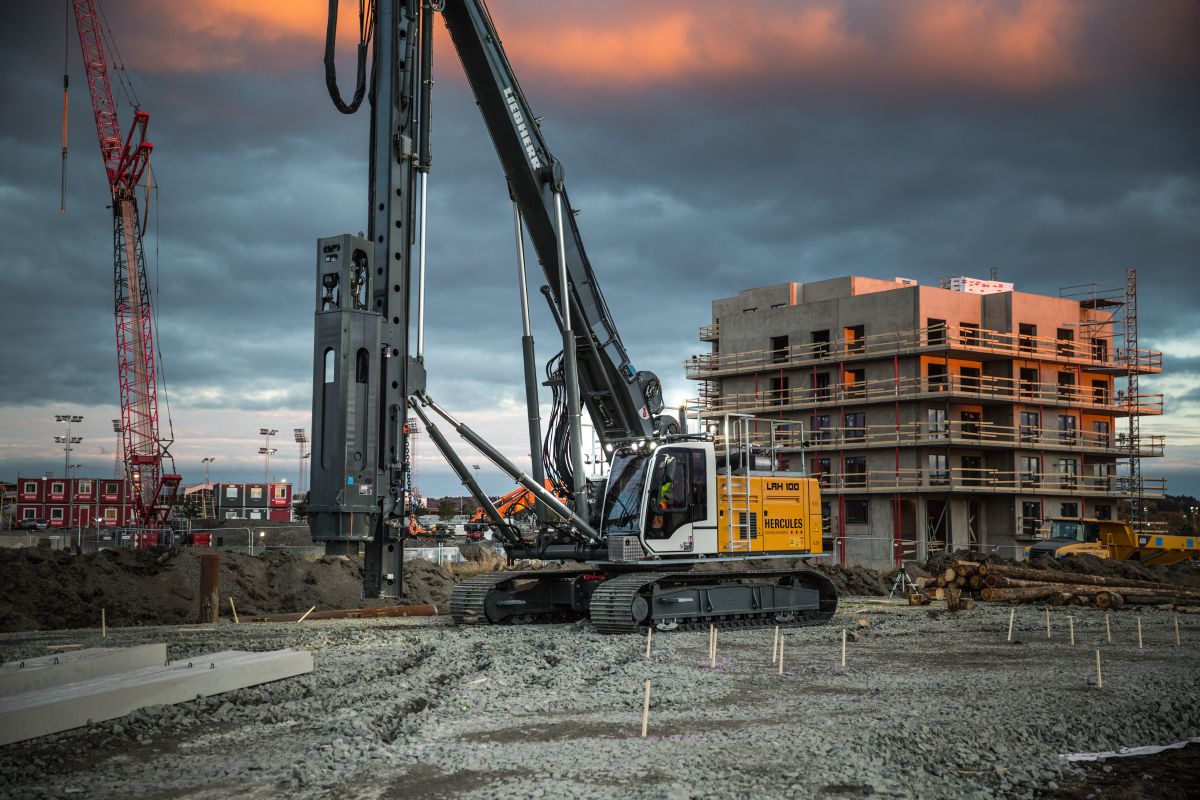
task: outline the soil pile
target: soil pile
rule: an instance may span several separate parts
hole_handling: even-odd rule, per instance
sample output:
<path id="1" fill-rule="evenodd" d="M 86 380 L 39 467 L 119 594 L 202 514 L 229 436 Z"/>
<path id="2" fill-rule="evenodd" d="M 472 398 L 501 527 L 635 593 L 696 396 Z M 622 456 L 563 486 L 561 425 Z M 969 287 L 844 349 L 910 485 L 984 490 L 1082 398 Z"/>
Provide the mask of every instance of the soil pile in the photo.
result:
<path id="1" fill-rule="evenodd" d="M 182 549 L 143 551 L 107 550 L 82 556 L 25 548 L 0 550 L 0 631 L 95 627 L 104 608 L 109 626 L 195 623 L 199 612 L 200 550 Z M 310 560 L 280 551 L 269 551 L 260 557 L 228 552 L 221 554 L 220 587 L 223 614 L 228 614 L 228 597 L 233 596 L 241 616 L 303 611 L 314 605 L 320 610 L 390 605 L 392 601 L 362 599 L 362 559 L 327 556 Z M 405 562 L 406 602 L 446 604 L 455 579 L 430 561 L 415 559 Z"/>

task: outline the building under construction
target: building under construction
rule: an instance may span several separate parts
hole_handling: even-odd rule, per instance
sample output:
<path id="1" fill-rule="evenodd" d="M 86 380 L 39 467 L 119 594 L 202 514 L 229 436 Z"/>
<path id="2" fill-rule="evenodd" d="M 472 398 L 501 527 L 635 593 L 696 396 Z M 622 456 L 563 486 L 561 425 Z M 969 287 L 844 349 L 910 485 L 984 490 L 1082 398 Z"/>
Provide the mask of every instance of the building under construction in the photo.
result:
<path id="1" fill-rule="evenodd" d="M 1014 558 L 1045 532 L 1047 518 L 1140 518 L 1142 498 L 1163 495 L 1163 480 L 1143 477 L 1140 458 L 1163 455 L 1163 437 L 1141 434 L 1139 417 L 1162 414 L 1162 397 L 1139 392 L 1138 376 L 1161 371 L 1161 354 L 1137 347 L 1136 275 L 1131 270 L 1123 287 L 1076 286 L 1052 297 L 1015 291 L 1011 284 L 965 278 L 944 279 L 941 287 L 922 286 L 908 279 L 883 280 L 853 276 L 807 283 L 786 283 L 747 290 L 712 303 L 712 323 L 699 331 L 712 350 L 687 362 L 688 377 L 699 382 L 699 411 L 708 419 L 746 413 L 790 423 L 764 426 L 758 436 L 772 439 L 787 469 L 808 469 L 823 485 L 826 550 L 843 563 L 891 564 L 902 558 L 922 558 L 938 548 L 978 548 Z"/>

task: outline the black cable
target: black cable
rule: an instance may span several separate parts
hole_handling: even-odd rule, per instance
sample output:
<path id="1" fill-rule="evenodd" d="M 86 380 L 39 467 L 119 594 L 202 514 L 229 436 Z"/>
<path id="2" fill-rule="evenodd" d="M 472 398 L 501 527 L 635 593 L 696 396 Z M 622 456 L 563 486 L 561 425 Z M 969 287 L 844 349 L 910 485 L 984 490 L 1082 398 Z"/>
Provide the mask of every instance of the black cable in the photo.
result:
<path id="1" fill-rule="evenodd" d="M 327 89 L 335 107 L 344 114 L 352 114 L 359 108 L 365 94 L 366 82 L 367 43 L 370 38 L 372 23 L 370 11 L 370 0 L 360 0 L 359 6 L 360 38 L 357 55 L 356 86 L 354 94 L 348 104 L 342 99 L 337 82 L 335 56 L 337 21 L 339 0 L 329 0 L 329 5 L 324 60 Z"/>
<path id="2" fill-rule="evenodd" d="M 546 475 L 560 495 L 573 499 L 574 475 L 570 459 L 570 433 L 567 406 L 567 398 L 563 378 L 563 353 L 560 351 L 547 362 L 546 369 L 547 382 L 551 389 L 551 408 L 544 445 L 544 464 Z"/>

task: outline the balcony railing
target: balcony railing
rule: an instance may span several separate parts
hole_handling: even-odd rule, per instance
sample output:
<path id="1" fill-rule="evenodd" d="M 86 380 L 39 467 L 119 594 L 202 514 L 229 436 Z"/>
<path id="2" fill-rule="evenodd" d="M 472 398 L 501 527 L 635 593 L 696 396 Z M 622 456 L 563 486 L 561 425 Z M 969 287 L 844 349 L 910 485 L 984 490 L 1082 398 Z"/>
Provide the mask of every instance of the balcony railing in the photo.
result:
<path id="1" fill-rule="evenodd" d="M 1114 497 L 1126 496 L 1130 490 L 1130 478 L 1123 476 L 1066 476 L 1060 473 L 1010 471 L 985 468 L 952 467 L 932 469 L 916 468 L 845 473 L 820 473 L 815 475 L 823 489 L 835 493 L 858 493 L 948 491 L 989 494 L 1023 494 Z M 1142 497 L 1159 499 L 1165 496 L 1165 478 L 1148 478 L 1142 477 Z"/>
<path id="2" fill-rule="evenodd" d="M 773 447 L 786 454 L 804 450 L 821 451 L 845 449 L 882 448 L 950 445 L 955 447 L 976 448 L 990 447 L 1102 454 L 1118 457 L 1129 455 L 1129 442 L 1124 433 L 1114 434 L 1086 431 L 1063 431 L 1056 429 L 1014 425 L 1008 426 L 981 421 L 975 422 L 954 420 L 941 423 L 918 422 L 859 426 L 835 426 L 813 429 L 806 421 L 803 435 L 796 427 L 776 427 L 773 436 L 767 426 L 751 435 L 751 445 L 762 448 Z M 1144 457 L 1160 457 L 1164 454 L 1165 436 L 1157 434 L 1145 434 L 1140 437 L 1137 455 Z"/>
<path id="3" fill-rule="evenodd" d="M 702 341 L 716 341 L 719 337 L 719 323 L 712 323 L 710 324 L 700 326 L 699 331 L 699 339 Z"/>
<path id="4" fill-rule="evenodd" d="M 911 330 L 792 345 L 785 348 L 697 355 L 684 362 L 688 378 L 698 379 L 785 367 L 806 366 L 830 361 L 861 360 L 936 351 L 961 351 L 979 354 L 1072 364 L 1098 370 L 1149 373 L 1162 372 L 1162 352 L 1140 348 L 1128 354 L 1120 349 L 1095 347 L 1092 340 L 1075 341 L 1000 332 L 965 326 L 937 325 Z M 700 339 L 705 339 L 703 326 Z"/>
<path id="5" fill-rule="evenodd" d="M 724 393 L 701 407 L 705 414 L 773 412 L 821 407 L 947 397 L 1093 409 L 1119 414 L 1128 413 L 1131 409 L 1142 416 L 1163 414 L 1163 394 L 1140 394 L 1132 398 L 1121 391 L 1115 394 L 1093 387 L 1070 384 L 1040 383 L 1005 377 L 947 375 L 925 377 L 908 377 L 840 383 L 824 387 L 799 387 L 775 390 L 766 389 L 753 393 Z"/>

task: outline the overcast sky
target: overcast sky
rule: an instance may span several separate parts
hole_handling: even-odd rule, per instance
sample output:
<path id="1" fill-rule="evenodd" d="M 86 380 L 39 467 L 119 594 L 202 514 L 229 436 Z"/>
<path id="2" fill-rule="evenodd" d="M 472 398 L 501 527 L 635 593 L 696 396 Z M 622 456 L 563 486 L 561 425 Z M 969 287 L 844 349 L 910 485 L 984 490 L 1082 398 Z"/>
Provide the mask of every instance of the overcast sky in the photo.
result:
<path id="1" fill-rule="evenodd" d="M 1167 416 L 1143 423 L 1143 431 L 1168 434 L 1168 457 L 1143 463 L 1145 475 L 1167 475 L 1171 492 L 1200 492 L 1200 107 L 1200 4 L 1192 0 L 1129 3 L 1124 0 L 908 0 L 904 2 L 761 0 L 757 3 L 491 0 L 491 11 L 551 149 L 563 163 L 590 258 L 636 366 L 659 373 L 671 405 L 695 391 L 682 376 L 682 360 L 706 349 L 695 337 L 714 300 L 757 285 L 851 274 L 913 277 L 930 284 L 947 275 L 986 276 L 993 266 L 1020 290 L 1056 294 L 1061 286 L 1094 281 L 1120 285 L 1129 266 L 1139 269 L 1142 344 L 1164 351 L 1165 374 L 1142 385 L 1167 396 Z M 283 431 L 271 473 L 294 482 L 298 468 L 292 428 L 309 428 L 315 238 L 366 229 L 367 112 L 347 118 L 331 107 L 323 83 L 324 0 L 170 2 L 105 0 L 106 14 L 149 121 L 159 195 L 145 241 L 156 295 L 176 462 L 187 483 L 202 480 L 201 457 L 214 457 L 214 480 L 261 479 L 260 425 Z M 68 40 L 72 91 L 66 215 L 59 215 L 61 80 L 64 42 L 63 3 L 28 3 L 6 8 L 0 33 L 5 109 L 0 135 L 0 219 L 5 243 L 0 396 L 0 479 L 64 468 L 53 414 L 84 414 L 76 459 L 90 475 L 112 474 L 117 410 L 110 212 L 74 29 Z M 432 394 L 513 455 L 525 453 L 519 319 L 509 200 L 499 166 L 444 31 L 438 30 L 434 111 L 434 162 L 430 190 L 427 356 Z M 417 481 L 427 495 L 458 493 L 457 484 L 425 441 Z M 540 357 L 551 356 L 557 336 L 533 286 Z M 348 84 L 357 3 L 344 1 L 342 73 Z M 495 469 L 468 455 L 493 493 L 511 488 Z"/>

